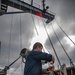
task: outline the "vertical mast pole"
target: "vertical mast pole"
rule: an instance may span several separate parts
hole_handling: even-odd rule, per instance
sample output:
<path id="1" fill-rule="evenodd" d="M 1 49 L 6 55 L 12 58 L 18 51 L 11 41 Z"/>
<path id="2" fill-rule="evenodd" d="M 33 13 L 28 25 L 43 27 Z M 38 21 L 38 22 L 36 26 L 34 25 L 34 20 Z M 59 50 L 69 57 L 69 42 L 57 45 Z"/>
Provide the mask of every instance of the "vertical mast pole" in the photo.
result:
<path id="1" fill-rule="evenodd" d="M 45 0 L 42 0 L 43 5 L 42 3 L 43 7 L 43 11 L 45 8 Z"/>
<path id="2" fill-rule="evenodd" d="M 1 0 L 0 1 L 0 12 L 1 10 Z"/>
<path id="3" fill-rule="evenodd" d="M 31 0 L 31 4 L 33 7 L 33 0 Z"/>

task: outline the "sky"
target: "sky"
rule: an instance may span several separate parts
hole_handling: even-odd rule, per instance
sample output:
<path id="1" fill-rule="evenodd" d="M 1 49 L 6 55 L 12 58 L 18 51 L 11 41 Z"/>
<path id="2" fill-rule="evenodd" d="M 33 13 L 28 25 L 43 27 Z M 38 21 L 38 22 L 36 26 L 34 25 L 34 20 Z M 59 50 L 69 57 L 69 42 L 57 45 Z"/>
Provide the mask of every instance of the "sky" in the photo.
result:
<path id="1" fill-rule="evenodd" d="M 69 56 L 72 60 L 75 65 L 75 46 L 67 37 L 62 31 L 60 28 L 61 27 L 65 33 L 69 36 L 74 43 L 75 43 L 75 0 L 46 0 L 46 6 L 50 6 L 49 7 L 48 11 L 51 12 L 49 11 L 53 12 L 54 15 L 55 13 L 55 19 L 51 22 L 48 24 L 45 23 L 45 19 L 38 17 L 29 13 L 16 14 L 4 15 L 0 16 L 0 39 L 1 43 L 0 58 L 0 67 L 3 68 L 11 63 L 17 58 L 19 57 L 20 52 L 22 49 L 23 48 L 27 48 L 31 50 L 34 43 L 39 41 L 40 42 L 43 44 L 45 52 L 47 52 L 51 54 L 55 57 L 55 68 L 59 68 L 58 67 L 59 64 L 52 47 L 50 42 L 49 39 L 50 37 L 51 39 L 51 40 L 56 52 L 61 63 L 61 64 L 65 63 L 67 67 L 70 66 L 70 62 L 67 56 L 61 46 L 59 42 L 54 33 L 54 31 L 56 31 L 55 32 L 59 39 L 61 43 L 65 49 Z M 12 65 L 9 72 L 8 71 L 8 75 L 14 71 L 18 66 L 19 65 L 21 64 L 21 59 L 16 62 L 16 63 Z M 24 66 L 23 62 L 22 65 L 17 69 L 13 75 L 19 75 L 23 73 Z M 41 7 L 42 5 L 41 0 L 34 0 L 34 1 L 33 5 L 37 5 L 35 6 L 38 7 L 43 8 Z M 8 11 L 17 11 L 17 9 L 10 7 L 8 7 Z M 48 34 L 47 36 L 46 30 L 45 32 L 44 24 L 47 30 Z M 26 2 L 29 0 L 22 0 Z M 54 30 L 53 32 L 52 25 L 54 29 Z M 50 35 L 49 36 L 48 38 L 48 35 Z"/>

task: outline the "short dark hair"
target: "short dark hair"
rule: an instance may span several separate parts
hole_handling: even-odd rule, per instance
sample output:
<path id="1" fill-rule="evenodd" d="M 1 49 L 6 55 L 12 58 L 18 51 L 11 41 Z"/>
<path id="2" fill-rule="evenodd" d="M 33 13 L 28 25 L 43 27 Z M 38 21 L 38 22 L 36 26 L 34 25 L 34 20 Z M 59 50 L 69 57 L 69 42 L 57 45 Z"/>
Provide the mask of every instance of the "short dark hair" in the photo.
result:
<path id="1" fill-rule="evenodd" d="M 37 42 L 33 45 L 33 49 L 36 49 L 38 46 L 40 48 L 44 46 L 39 42 Z"/>

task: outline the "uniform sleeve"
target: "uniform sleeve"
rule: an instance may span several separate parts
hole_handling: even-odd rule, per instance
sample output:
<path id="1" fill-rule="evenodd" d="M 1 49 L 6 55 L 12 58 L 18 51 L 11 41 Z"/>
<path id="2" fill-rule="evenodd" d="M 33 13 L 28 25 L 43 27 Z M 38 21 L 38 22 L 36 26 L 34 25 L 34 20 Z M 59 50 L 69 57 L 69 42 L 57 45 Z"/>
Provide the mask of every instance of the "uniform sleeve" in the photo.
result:
<path id="1" fill-rule="evenodd" d="M 35 55 L 34 58 L 38 60 L 45 60 L 50 62 L 52 59 L 52 55 L 50 54 L 45 53 L 41 52 L 37 52 L 39 53 Z"/>

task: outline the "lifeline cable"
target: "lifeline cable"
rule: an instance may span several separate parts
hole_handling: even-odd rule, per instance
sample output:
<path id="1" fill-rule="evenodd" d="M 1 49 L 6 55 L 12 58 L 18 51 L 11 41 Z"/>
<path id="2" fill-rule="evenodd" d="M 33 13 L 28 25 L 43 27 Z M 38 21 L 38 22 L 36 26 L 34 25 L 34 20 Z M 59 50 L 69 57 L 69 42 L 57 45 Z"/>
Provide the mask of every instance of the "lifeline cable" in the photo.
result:
<path id="1" fill-rule="evenodd" d="M 22 27 L 21 24 L 22 26 L 21 19 L 21 12 L 20 14 L 20 49 L 22 49 Z M 23 67 L 21 64 L 21 73 L 22 75 L 22 71 Z M 20 5 L 20 11 L 21 9 L 21 3 Z M 22 64 L 22 62 L 20 63 Z"/>
<path id="2" fill-rule="evenodd" d="M 31 15 L 31 17 L 35 28 L 37 35 L 39 35 L 38 32 L 37 28 L 34 21 L 32 14 Z M 32 13 L 32 10 L 30 8 L 30 12 Z"/>
<path id="3" fill-rule="evenodd" d="M 44 23 L 43 20 L 42 21 L 44 25 L 45 30 L 47 34 L 48 38 L 50 42 L 54 52 L 57 58 L 59 64 L 61 67 L 61 64 L 57 54 L 53 45 L 50 37 L 48 33 Z"/>
<path id="4" fill-rule="evenodd" d="M 71 63 L 74 68 L 73 60 L 72 62 L 72 60 L 68 54 L 63 46 L 60 41 L 53 27 L 53 25 L 51 25 L 55 35 L 61 46 L 69 59 L 70 63 L 70 65 Z"/>
<path id="5" fill-rule="evenodd" d="M 21 66 L 22 62 L 21 62 L 19 66 L 17 66 L 17 68 L 10 74 L 13 75 L 17 69 Z"/>
<path id="6" fill-rule="evenodd" d="M 21 13 L 20 15 L 20 49 L 22 49 L 22 27 L 21 24 L 22 26 L 21 21 Z M 20 4 L 20 8 L 21 10 L 21 6 Z"/>
<path id="7" fill-rule="evenodd" d="M 59 75 L 55 71 L 52 72 L 53 75 Z M 51 53 L 47 49 L 48 53 Z M 48 63 L 48 66 L 50 66 L 50 63 Z M 43 49 L 44 52 L 46 51 Z M 61 62 L 59 61 L 59 62 Z M 60 64 L 62 64 L 60 63 Z M 47 32 L 48 33 L 48 32 Z M 48 35 L 47 36 L 48 36 Z M 49 37 L 50 38 L 50 37 Z M 51 39 L 50 40 L 51 40 Z"/>
<path id="8" fill-rule="evenodd" d="M 13 13 L 11 16 L 11 21 L 10 28 L 9 39 L 9 46 L 8 57 L 8 64 L 9 66 L 10 54 L 10 50 L 11 44 L 11 40 L 12 34 L 11 36 L 12 30 L 12 24 L 13 26 L 12 22 L 13 18 Z M 13 4 L 14 6 L 14 3 Z"/>
<path id="9" fill-rule="evenodd" d="M 72 39 L 68 36 L 60 26 L 56 20 L 55 18 L 55 20 L 57 24 L 64 34 L 68 37 L 71 42 L 75 45 L 75 44 Z"/>
<path id="10" fill-rule="evenodd" d="M 32 20 L 36 31 L 37 35 L 39 35 L 38 31 L 35 24 L 32 14 L 31 13 Z"/>
<path id="11" fill-rule="evenodd" d="M 1 40 L 0 42 L 0 59 L 1 57 Z"/>

